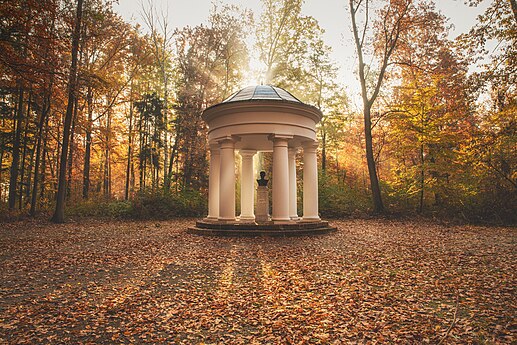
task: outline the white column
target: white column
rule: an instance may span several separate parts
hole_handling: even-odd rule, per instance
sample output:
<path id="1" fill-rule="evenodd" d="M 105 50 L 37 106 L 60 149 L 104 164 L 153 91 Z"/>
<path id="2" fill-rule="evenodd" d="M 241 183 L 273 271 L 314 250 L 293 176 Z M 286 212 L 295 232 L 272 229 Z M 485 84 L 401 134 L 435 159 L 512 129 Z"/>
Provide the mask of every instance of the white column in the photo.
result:
<path id="1" fill-rule="evenodd" d="M 288 153 L 289 177 L 289 214 L 291 220 L 298 220 L 299 218 L 297 212 L 297 192 L 296 169 L 296 158 L 297 148 L 289 148 Z"/>
<path id="2" fill-rule="evenodd" d="M 320 220 L 318 212 L 318 180 L 317 159 L 316 150 L 319 143 L 315 142 L 307 142 L 304 144 L 303 157 L 304 166 L 303 171 L 303 221 L 316 221 Z"/>
<path id="3" fill-rule="evenodd" d="M 234 150 L 235 146 L 235 141 L 230 136 L 219 141 L 220 147 L 220 169 L 219 202 L 219 215 L 218 219 L 221 221 L 235 221 L 235 154 Z"/>
<path id="4" fill-rule="evenodd" d="M 220 172 L 220 155 L 219 144 L 215 143 L 210 145 L 210 155 L 209 178 L 208 213 L 207 220 L 218 220 L 219 214 L 219 194 Z"/>
<path id="5" fill-rule="evenodd" d="M 289 210 L 289 177 L 288 154 L 288 140 L 293 136 L 284 136 L 274 135 L 270 137 L 273 141 L 273 187 L 272 220 L 275 222 L 286 222 L 290 221 Z"/>
<path id="6" fill-rule="evenodd" d="M 254 209 L 254 185 L 253 162 L 253 158 L 257 151 L 251 150 L 240 150 L 239 152 L 242 158 L 241 173 L 241 210 L 240 221 L 248 221 L 252 222 L 255 220 Z"/>

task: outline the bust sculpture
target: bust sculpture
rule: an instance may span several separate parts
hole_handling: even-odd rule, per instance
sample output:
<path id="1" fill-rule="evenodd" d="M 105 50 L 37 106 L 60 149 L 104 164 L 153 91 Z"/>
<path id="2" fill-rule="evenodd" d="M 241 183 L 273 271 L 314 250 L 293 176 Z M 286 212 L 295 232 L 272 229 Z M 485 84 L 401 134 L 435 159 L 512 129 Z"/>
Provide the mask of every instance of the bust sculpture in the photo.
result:
<path id="1" fill-rule="evenodd" d="M 265 171 L 261 171 L 260 174 L 260 179 L 257 180 L 258 185 L 261 186 L 267 186 L 267 184 L 269 180 L 265 179 L 265 175 L 266 175 Z"/>

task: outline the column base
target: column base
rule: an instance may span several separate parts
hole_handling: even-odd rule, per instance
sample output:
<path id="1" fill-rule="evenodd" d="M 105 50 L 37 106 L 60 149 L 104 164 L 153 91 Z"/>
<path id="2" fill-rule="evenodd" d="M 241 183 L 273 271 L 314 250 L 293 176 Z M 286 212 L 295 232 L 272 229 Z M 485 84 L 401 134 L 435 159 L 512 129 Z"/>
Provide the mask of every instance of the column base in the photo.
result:
<path id="1" fill-rule="evenodd" d="M 300 220 L 300 217 L 297 215 L 294 215 L 290 216 L 290 219 L 294 221 L 296 221 Z"/>
<path id="2" fill-rule="evenodd" d="M 219 217 L 218 220 L 220 222 L 236 222 L 236 218 L 235 217 L 231 218 L 223 218 Z"/>
<path id="3" fill-rule="evenodd" d="M 202 219 L 204 220 L 202 221 L 215 222 L 219 220 L 219 217 L 212 216 L 208 216 Z"/>
<path id="4" fill-rule="evenodd" d="M 272 218 L 273 223 L 275 224 L 279 224 L 292 223 L 293 221 L 289 218 Z"/>
<path id="5" fill-rule="evenodd" d="M 317 222 L 321 221 L 321 218 L 319 217 L 304 217 L 300 220 L 303 222 Z"/>
<path id="6" fill-rule="evenodd" d="M 238 220 L 241 222 L 252 223 L 256 222 L 255 221 L 255 216 L 243 215 L 241 215 Z"/>

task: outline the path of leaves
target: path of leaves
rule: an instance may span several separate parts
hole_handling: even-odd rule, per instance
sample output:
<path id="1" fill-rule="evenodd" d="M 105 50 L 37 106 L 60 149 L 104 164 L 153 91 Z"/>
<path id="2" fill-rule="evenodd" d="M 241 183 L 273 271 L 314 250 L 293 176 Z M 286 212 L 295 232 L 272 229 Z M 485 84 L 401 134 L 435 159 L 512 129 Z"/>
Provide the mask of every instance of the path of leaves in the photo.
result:
<path id="1" fill-rule="evenodd" d="M 325 236 L 280 239 L 260 238 L 211 238 L 186 234 L 184 230 L 195 220 L 163 222 L 85 222 L 62 225 L 31 223 L 1 224 L 0 236 L 0 343 L 138 343 L 221 344 L 414 343 L 456 343 L 511 343 L 516 341 L 516 228 L 448 227 L 427 223 L 379 220 L 334 221 L 339 231 Z"/>

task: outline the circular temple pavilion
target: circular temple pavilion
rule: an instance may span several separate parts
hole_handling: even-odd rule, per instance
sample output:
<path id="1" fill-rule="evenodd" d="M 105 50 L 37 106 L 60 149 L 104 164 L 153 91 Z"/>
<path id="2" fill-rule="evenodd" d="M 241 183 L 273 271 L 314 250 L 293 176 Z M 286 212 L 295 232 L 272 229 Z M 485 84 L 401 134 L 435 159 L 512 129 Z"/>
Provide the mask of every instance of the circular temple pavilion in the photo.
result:
<path id="1" fill-rule="evenodd" d="M 209 195 L 208 216 L 188 230 L 197 234 L 282 235 L 325 232 L 334 229 L 320 219 L 318 212 L 318 184 L 316 124 L 321 120 L 322 114 L 317 108 L 303 103 L 284 89 L 268 85 L 246 87 L 236 92 L 221 103 L 211 106 L 204 111 L 203 118 L 208 125 L 208 138 L 210 146 Z M 258 177 L 254 172 L 253 158 L 259 152 L 273 152 L 272 173 L 272 195 L 271 216 L 264 219 L 255 219 L 255 193 Z M 299 151 L 303 152 L 303 209 L 300 215 L 297 208 L 296 155 Z M 236 164 L 235 151 L 241 156 L 240 197 L 240 215 L 236 215 L 235 209 Z M 269 201 L 265 206 L 269 211 Z"/>

